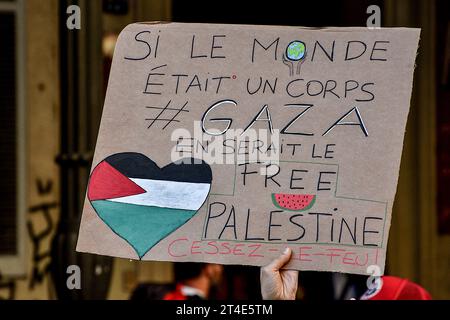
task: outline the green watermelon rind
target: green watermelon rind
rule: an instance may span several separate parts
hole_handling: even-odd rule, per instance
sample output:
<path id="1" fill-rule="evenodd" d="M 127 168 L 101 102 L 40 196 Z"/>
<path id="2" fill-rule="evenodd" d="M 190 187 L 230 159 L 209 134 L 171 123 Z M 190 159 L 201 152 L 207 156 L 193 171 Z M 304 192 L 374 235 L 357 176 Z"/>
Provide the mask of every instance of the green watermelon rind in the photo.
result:
<path id="1" fill-rule="evenodd" d="M 297 212 L 305 211 L 310 209 L 315 203 L 316 199 L 316 195 L 313 195 L 313 198 L 308 206 L 304 208 L 295 210 L 286 208 L 279 205 L 276 199 L 276 193 L 272 193 L 272 201 L 275 206 L 280 209 L 288 211 Z"/>

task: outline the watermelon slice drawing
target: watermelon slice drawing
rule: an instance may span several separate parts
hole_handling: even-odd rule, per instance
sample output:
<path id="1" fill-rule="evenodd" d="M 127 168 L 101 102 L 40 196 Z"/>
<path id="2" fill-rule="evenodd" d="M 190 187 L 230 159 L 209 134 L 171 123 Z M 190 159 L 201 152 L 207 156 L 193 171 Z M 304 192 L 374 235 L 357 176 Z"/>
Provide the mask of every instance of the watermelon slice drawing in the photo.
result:
<path id="1" fill-rule="evenodd" d="M 272 198 L 273 204 L 277 207 L 284 210 L 293 211 L 304 211 L 310 209 L 314 204 L 316 200 L 316 196 L 307 194 L 297 194 L 273 193 Z"/>

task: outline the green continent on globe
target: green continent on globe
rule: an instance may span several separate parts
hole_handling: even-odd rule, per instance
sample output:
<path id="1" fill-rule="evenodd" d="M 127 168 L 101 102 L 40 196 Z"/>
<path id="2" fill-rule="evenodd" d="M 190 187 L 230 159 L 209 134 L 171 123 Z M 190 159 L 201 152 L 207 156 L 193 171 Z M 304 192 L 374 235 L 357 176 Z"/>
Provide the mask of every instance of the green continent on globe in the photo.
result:
<path id="1" fill-rule="evenodd" d="M 292 60 L 297 61 L 303 58 L 305 53 L 305 44 L 299 41 L 293 41 L 288 45 L 287 52 L 287 56 L 289 60 Z"/>

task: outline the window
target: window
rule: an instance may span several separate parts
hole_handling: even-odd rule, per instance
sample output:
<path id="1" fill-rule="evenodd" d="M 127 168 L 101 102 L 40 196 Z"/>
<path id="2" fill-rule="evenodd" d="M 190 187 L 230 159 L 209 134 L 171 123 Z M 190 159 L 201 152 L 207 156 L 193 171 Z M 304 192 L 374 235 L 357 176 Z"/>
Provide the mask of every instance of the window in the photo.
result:
<path id="1" fill-rule="evenodd" d="M 17 276 L 25 273 L 25 243 L 26 239 L 25 230 L 26 200 L 25 195 L 25 129 L 24 77 L 23 73 L 25 65 L 24 54 L 24 38 L 23 0 L 0 0 L 0 41 L 1 45 L 0 64 L 0 271 L 1 275 Z"/>

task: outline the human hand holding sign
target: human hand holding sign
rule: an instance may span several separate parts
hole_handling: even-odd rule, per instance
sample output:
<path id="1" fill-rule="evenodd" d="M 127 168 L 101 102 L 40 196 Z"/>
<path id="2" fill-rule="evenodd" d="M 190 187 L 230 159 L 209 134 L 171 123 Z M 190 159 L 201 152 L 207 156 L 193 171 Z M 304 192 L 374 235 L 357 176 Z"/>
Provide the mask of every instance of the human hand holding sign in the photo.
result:
<path id="1" fill-rule="evenodd" d="M 261 284 L 261 292 L 263 300 L 295 300 L 298 286 L 298 278 L 299 272 L 296 270 L 281 270 L 289 261 L 292 255 L 292 251 L 290 248 L 286 248 L 282 255 L 266 266 L 261 268 L 260 278 Z"/>

